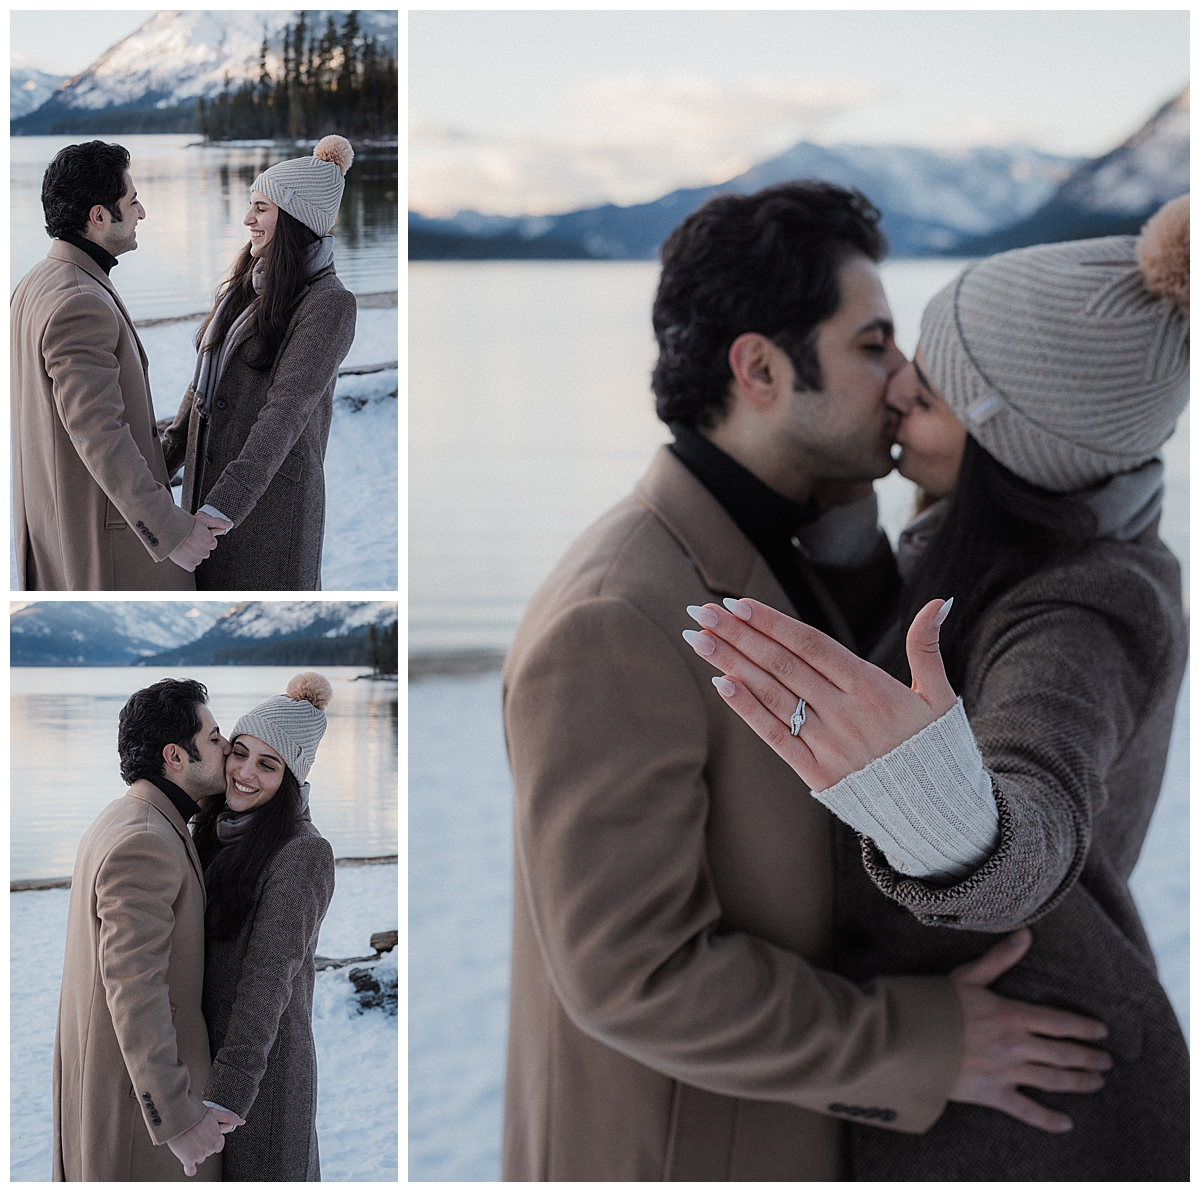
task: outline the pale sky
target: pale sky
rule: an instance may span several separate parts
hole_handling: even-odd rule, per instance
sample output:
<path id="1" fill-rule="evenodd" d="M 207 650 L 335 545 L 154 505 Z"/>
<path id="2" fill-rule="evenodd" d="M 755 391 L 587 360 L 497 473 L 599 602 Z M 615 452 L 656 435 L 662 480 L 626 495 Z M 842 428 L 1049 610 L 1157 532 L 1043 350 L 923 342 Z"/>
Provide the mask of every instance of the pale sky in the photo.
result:
<path id="1" fill-rule="evenodd" d="M 26 66 L 65 76 L 72 76 L 85 70 L 104 52 L 133 32 L 154 15 L 155 10 L 14 10 L 10 11 L 10 50 L 13 66 Z"/>
<path id="2" fill-rule="evenodd" d="M 625 204 L 651 200 L 675 188 L 720 182 L 806 138 L 819 143 L 908 144 L 944 149 L 1021 142 L 1055 153 L 1093 157 L 1115 147 L 1188 83 L 1188 11 L 540 11 L 426 11 L 409 13 L 410 207 L 431 216 L 468 208 L 496 214 L 551 213 L 607 201 Z"/>

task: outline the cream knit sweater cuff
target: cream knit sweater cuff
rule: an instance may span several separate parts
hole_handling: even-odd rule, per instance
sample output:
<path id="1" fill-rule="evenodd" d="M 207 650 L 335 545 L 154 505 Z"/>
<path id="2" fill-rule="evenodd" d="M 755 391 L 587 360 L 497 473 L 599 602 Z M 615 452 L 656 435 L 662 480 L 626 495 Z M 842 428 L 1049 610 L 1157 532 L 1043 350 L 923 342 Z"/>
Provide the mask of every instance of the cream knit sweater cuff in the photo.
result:
<path id="1" fill-rule="evenodd" d="M 950 711 L 879 759 L 813 796 L 852 828 L 873 840 L 896 870 L 911 877 L 953 882 L 977 868 L 995 848 L 999 838 L 998 812 L 990 781 L 960 699 Z"/>

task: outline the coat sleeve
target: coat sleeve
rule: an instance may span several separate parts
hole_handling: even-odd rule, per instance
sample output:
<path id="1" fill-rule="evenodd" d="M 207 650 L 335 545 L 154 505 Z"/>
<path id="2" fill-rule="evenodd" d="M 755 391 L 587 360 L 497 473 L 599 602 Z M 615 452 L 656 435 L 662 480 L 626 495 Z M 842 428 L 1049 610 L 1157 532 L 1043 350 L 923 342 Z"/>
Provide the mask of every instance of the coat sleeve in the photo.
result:
<path id="1" fill-rule="evenodd" d="M 168 982 L 172 935 L 175 925 L 173 906 L 191 870 L 164 848 L 162 837 L 148 830 L 131 834 L 115 845 L 99 868 L 95 883 L 96 913 L 99 920 L 99 969 L 112 1024 L 152 1142 L 159 1146 L 191 1128 L 205 1116 L 206 1108 L 191 1086 L 189 1070 L 178 1053 Z"/>
<path id="2" fill-rule="evenodd" d="M 119 317 L 98 294 L 82 289 L 61 302 L 49 320 L 43 336 L 42 353 L 58 413 L 84 466 L 131 528 L 140 522 L 150 532 L 137 535 L 155 562 L 162 562 L 182 543 L 192 528 L 193 518 L 175 504 L 170 489 L 156 480 L 128 425 L 116 351 L 120 333 Z"/>
<path id="3" fill-rule="evenodd" d="M 578 1029 L 659 1072 L 708 1091 L 735 1097 L 783 1102 L 835 1116 L 847 1106 L 868 1107 L 874 1125 L 921 1133 L 939 1117 L 958 1071 L 961 1031 L 957 995 L 943 977 L 887 977 L 862 987 L 811 965 L 798 954 L 725 924 L 708 865 L 707 715 L 694 674 L 656 626 L 625 601 L 597 597 L 567 610 L 526 653 L 508 680 L 505 719 L 514 784 L 517 863 L 539 946 L 559 1000 Z"/>
<path id="4" fill-rule="evenodd" d="M 217 507 L 239 526 L 254 508 L 303 431 L 334 374 L 353 343 L 356 321 L 356 303 L 352 294 L 342 289 L 332 290 L 323 301 L 306 303 L 288 333 L 263 405 L 237 458 L 228 464 L 204 496 L 204 502 Z"/>
<path id="5" fill-rule="evenodd" d="M 180 466 L 184 464 L 187 450 L 190 420 L 195 397 L 194 387 L 190 384 L 171 424 L 163 434 L 162 443 L 169 476 L 173 476 Z"/>
<path id="6" fill-rule="evenodd" d="M 1058 905 L 1079 879 L 1087 859 L 1094 821 L 1108 803 L 1107 776 L 1137 728 L 1155 684 L 1179 668 L 1179 634 L 1159 593 L 1132 573 L 1124 576 L 1123 610 L 1067 602 L 1066 587 L 1055 601 L 1044 588 L 1011 598 L 1001 615 L 989 617 L 987 636 L 972 651 L 967 683 L 969 719 L 991 782 L 999 817 L 999 841 L 991 855 L 964 879 L 946 886 L 903 876 L 869 840 L 863 839 L 864 863 L 876 885 L 927 924 L 996 933 L 1033 923 Z M 1075 576 L 1082 593 L 1089 577 Z"/>
<path id="7" fill-rule="evenodd" d="M 321 837 L 303 836 L 293 838 L 276 853 L 253 911 L 254 918 L 225 1038 L 214 1059 L 203 1099 L 225 1107 L 248 1119 L 266 1069 L 268 1057 L 277 1037 L 280 1020 L 291 999 L 293 984 L 302 965 L 308 964 L 335 885 L 332 847 Z"/>

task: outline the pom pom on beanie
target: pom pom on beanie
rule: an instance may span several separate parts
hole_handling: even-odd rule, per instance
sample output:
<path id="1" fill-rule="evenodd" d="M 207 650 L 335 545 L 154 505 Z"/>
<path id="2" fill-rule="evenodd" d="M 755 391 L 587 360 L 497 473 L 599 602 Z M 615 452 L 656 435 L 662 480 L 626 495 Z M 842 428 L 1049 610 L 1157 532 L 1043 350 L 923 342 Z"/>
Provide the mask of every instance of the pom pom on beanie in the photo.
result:
<path id="1" fill-rule="evenodd" d="M 1167 299 L 1185 313 L 1189 313 L 1190 295 L 1190 195 L 1183 195 L 1164 205 L 1144 226 L 1136 249 L 1138 261 L 1148 289 L 1153 293 Z"/>
<path id="2" fill-rule="evenodd" d="M 295 676 L 289 683 L 286 689 L 287 696 L 296 701 L 306 701 L 318 709 L 325 709 L 332 695 L 332 687 L 328 679 L 316 672 L 305 672 Z"/>
<path id="3" fill-rule="evenodd" d="M 354 152 L 351 143 L 344 137 L 337 135 L 328 135 L 317 143 L 313 151 L 313 156 L 321 160 L 335 163 L 344 177 L 354 160 Z"/>

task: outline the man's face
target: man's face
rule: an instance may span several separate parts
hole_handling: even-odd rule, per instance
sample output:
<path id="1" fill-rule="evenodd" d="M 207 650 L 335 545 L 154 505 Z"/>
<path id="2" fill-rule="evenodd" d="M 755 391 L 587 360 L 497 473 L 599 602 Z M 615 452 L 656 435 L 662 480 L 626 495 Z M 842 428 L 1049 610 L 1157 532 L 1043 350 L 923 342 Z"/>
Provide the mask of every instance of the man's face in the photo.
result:
<path id="1" fill-rule="evenodd" d="M 103 226 L 98 230 L 92 229 L 92 238 L 115 257 L 137 248 L 136 231 L 138 222 L 146 217 L 145 209 L 137 199 L 137 193 L 130 173 L 125 171 L 126 186 L 125 193 L 117 205 L 122 215 L 121 221 L 114 220 L 110 212 L 104 207 L 93 208 L 93 212 L 99 211 Z"/>
<path id="2" fill-rule="evenodd" d="M 188 757 L 178 785 L 194 798 L 200 798 L 222 793 L 226 787 L 225 760 L 230 751 L 230 744 L 221 734 L 211 710 L 205 705 L 199 705 L 202 725 L 193 740 L 193 746 L 200 754 L 199 760 L 195 761 Z"/>
<path id="3" fill-rule="evenodd" d="M 786 440 L 787 453 L 799 467 L 818 480 L 868 481 L 886 475 L 893 467 L 890 451 L 897 415 L 884 403 L 889 380 L 907 363 L 894 342 L 892 317 L 875 265 L 866 255 L 854 254 L 839 269 L 841 304 L 836 313 L 817 327 L 816 350 L 823 381 L 823 390 L 794 392 L 788 405 L 781 413 L 779 432 Z M 784 354 L 786 380 L 794 385 L 790 362 Z"/>

